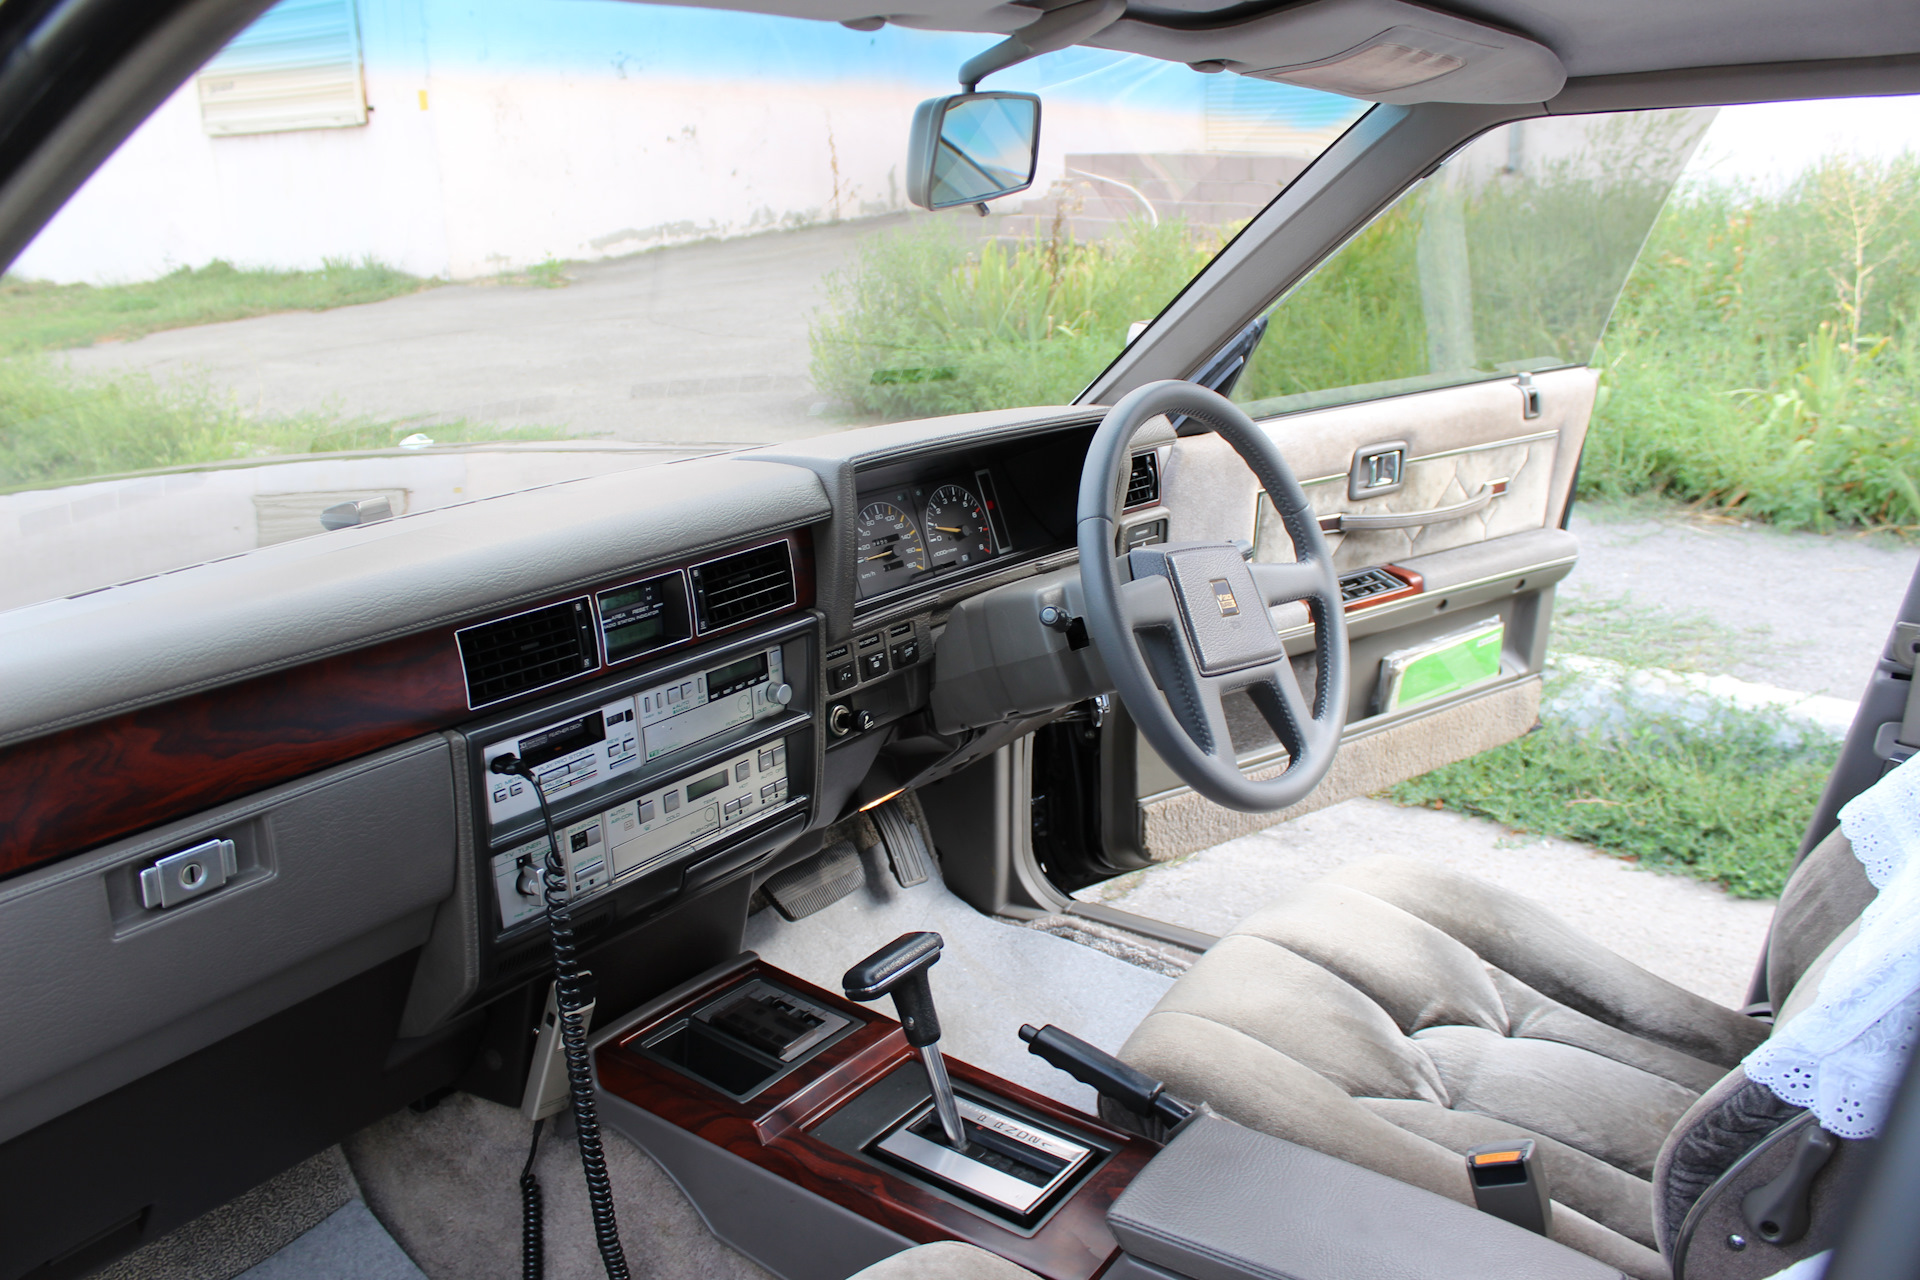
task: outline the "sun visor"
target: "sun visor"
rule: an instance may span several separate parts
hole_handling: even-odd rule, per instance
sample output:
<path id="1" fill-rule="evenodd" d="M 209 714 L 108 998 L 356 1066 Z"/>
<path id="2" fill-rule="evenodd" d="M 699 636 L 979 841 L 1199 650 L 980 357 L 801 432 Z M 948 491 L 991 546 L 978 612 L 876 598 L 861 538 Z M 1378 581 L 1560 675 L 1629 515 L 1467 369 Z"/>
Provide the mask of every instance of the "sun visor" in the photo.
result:
<path id="1" fill-rule="evenodd" d="M 1535 103 L 1554 97 L 1565 83 L 1566 69 L 1553 51 L 1525 36 L 1397 0 L 1313 0 L 1307 3 L 1217 27 L 1169 27 L 1131 16 L 1112 25 L 1086 43 L 1382 102 Z"/>

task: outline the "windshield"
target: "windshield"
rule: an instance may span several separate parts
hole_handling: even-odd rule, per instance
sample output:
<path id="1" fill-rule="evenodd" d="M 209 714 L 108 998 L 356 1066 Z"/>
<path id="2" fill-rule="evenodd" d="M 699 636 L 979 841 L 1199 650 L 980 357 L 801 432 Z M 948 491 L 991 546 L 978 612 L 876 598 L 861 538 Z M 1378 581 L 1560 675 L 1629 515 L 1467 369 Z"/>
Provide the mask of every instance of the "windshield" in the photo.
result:
<path id="1" fill-rule="evenodd" d="M 1094 49 L 1067 49 L 995 75 L 985 88 L 1043 95 L 1042 148 L 1034 187 L 990 206 L 929 213 L 907 206 L 904 162 L 915 103 L 957 90 L 956 69 L 999 38 L 598 0 L 520 0 L 453 6 L 431 0 L 282 0 L 174 93 L 68 204 L 0 281 L 0 530 L 18 529 L 0 607 L 20 605 L 295 537 L 320 536 L 325 508 L 382 500 L 396 516 L 578 475 L 913 416 L 1070 401 L 1252 215 L 1362 112 L 1366 104 L 1324 93 Z"/>

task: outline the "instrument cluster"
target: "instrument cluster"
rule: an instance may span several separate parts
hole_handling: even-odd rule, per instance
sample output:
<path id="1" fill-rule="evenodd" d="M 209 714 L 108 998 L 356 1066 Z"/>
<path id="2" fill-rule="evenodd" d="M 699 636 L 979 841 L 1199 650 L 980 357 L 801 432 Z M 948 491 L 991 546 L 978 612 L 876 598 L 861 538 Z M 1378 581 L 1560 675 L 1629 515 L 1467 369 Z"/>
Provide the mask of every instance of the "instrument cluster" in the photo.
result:
<path id="1" fill-rule="evenodd" d="M 978 567 L 1012 551 L 991 470 L 982 468 L 972 473 L 942 477 L 930 482 L 908 483 L 863 493 L 857 520 L 856 564 L 859 599 L 870 599 L 936 576 Z"/>

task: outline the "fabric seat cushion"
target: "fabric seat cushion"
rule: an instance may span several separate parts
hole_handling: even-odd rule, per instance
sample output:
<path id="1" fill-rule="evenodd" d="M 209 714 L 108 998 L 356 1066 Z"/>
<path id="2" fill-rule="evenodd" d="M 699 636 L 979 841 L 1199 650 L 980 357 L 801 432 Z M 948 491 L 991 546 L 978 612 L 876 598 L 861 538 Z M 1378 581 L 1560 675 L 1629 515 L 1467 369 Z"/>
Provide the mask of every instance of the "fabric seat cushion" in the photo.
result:
<path id="1" fill-rule="evenodd" d="M 1667 1135 L 1697 1097 L 1765 1035 L 1766 1026 L 1666 982 L 1592 942 L 1533 902 L 1442 867 L 1399 857 L 1359 862 L 1246 919 L 1175 984 L 1123 1047 L 1122 1057 L 1232 1119 L 1468 1203 L 1473 1199 L 1459 1152 L 1479 1142 L 1534 1137 L 1556 1201 L 1555 1236 L 1636 1276 L 1665 1275 L 1655 1244 L 1650 1177 Z"/>

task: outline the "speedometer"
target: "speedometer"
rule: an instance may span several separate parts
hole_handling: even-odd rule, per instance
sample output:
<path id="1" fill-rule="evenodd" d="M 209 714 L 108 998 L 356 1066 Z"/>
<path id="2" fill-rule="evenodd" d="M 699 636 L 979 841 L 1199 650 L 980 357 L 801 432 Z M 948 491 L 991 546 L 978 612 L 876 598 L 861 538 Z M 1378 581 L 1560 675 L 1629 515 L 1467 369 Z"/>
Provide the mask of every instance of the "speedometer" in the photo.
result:
<path id="1" fill-rule="evenodd" d="M 927 553 L 919 531 L 909 516 L 892 502 L 876 501 L 861 508 L 857 525 L 857 556 L 859 593 L 863 596 L 875 594 L 905 582 L 928 567 Z"/>
<path id="2" fill-rule="evenodd" d="M 933 567 L 939 569 L 970 565 L 991 557 L 995 553 L 984 506 L 972 492 L 960 485 L 948 484 L 936 489 L 923 511 L 927 550 Z"/>

